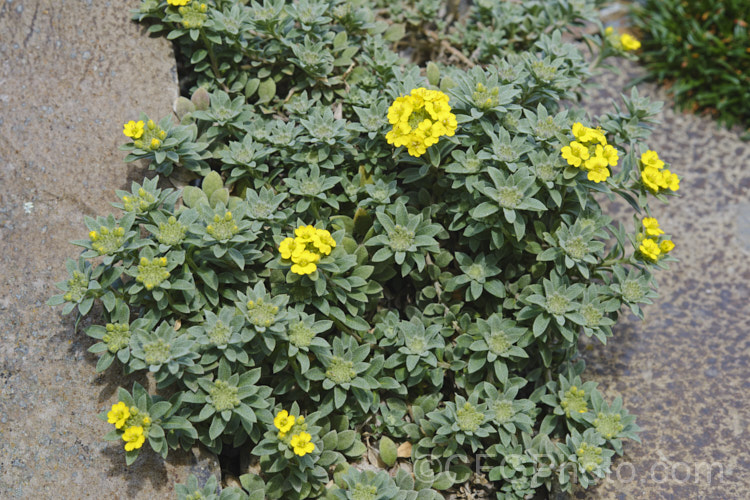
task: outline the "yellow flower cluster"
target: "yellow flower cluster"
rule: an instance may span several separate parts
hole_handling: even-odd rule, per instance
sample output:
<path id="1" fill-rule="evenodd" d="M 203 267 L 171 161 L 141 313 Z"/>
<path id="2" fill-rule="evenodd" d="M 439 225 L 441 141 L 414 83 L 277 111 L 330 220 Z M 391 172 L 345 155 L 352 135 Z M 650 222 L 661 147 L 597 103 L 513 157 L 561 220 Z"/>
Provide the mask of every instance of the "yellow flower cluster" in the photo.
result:
<path id="1" fill-rule="evenodd" d="M 664 168 L 665 163 L 659 159 L 658 155 L 655 151 L 649 150 L 642 154 L 640 159 L 641 175 L 641 179 L 644 185 L 650 190 L 655 193 L 668 189 L 676 192 L 679 188 L 679 177 L 675 174 Z"/>
<path id="2" fill-rule="evenodd" d="M 278 438 L 283 440 L 292 447 L 295 454 L 299 456 L 303 456 L 310 453 L 315 450 L 315 445 L 311 442 L 312 436 L 306 432 L 306 426 L 303 416 L 296 417 L 289 414 L 287 410 L 282 410 L 274 417 L 274 425 L 279 431 Z M 287 441 L 287 434 L 294 428 L 295 430 Z"/>
<path id="3" fill-rule="evenodd" d="M 641 42 L 628 33 L 624 33 L 617 38 L 614 32 L 614 27 L 607 27 L 605 30 L 605 34 L 609 39 L 611 44 L 617 49 L 628 51 L 633 51 L 638 50 L 641 46 Z"/>
<path id="4" fill-rule="evenodd" d="M 149 120 L 145 125 L 142 120 L 137 122 L 131 120 L 124 124 L 123 133 L 128 137 L 134 139 L 134 144 L 137 148 L 154 150 L 159 149 L 167 135 L 167 132 L 159 127 L 153 120 Z"/>
<path id="5" fill-rule="evenodd" d="M 177 6 L 179 1 L 178 11 L 182 18 L 181 23 L 184 28 L 192 30 L 201 28 L 208 17 L 206 13 L 207 13 L 208 8 L 207 4 L 194 1 L 182 2 L 182 0 L 174 0 Z"/>
<path id="6" fill-rule="evenodd" d="M 329 255 L 336 244 L 336 243 L 328 230 L 318 229 L 311 225 L 298 227 L 295 231 L 295 238 L 289 237 L 283 240 L 279 246 L 280 255 L 283 260 L 291 260 L 292 264 L 291 271 L 300 275 L 312 274 L 317 268 L 316 264 L 323 255 Z"/>
<path id="7" fill-rule="evenodd" d="M 572 132 L 575 138 L 569 145 L 563 147 L 561 151 L 563 157 L 569 165 L 584 169 L 588 172 L 587 179 L 597 183 L 605 181 L 611 174 L 607 166 L 615 167 L 619 159 L 617 149 L 607 144 L 607 140 L 600 128 L 595 129 L 583 126 L 580 122 L 575 122 L 572 127 Z"/>
<path id="8" fill-rule="evenodd" d="M 644 258 L 654 262 L 671 251 L 675 246 L 671 240 L 665 239 L 659 242 L 659 237 L 665 233 L 660 228 L 657 219 L 649 217 L 642 220 L 643 231 L 639 234 L 638 238 L 640 242 L 639 251 Z"/>
<path id="9" fill-rule="evenodd" d="M 125 443 L 124 447 L 126 451 L 130 451 L 141 448 L 145 441 L 148 429 L 151 423 L 151 419 L 148 415 L 141 412 L 135 407 L 129 408 L 124 402 L 120 401 L 112 406 L 110 411 L 107 414 L 108 423 L 114 424 L 116 429 L 120 430 L 124 428 L 124 432 L 120 435 Z"/>
<path id="10" fill-rule="evenodd" d="M 427 148 L 437 143 L 441 136 L 453 136 L 457 127 L 457 122 L 449 104 L 449 98 L 444 92 L 422 88 L 412 89 L 410 95 L 398 97 L 390 107 L 387 115 L 389 122 L 393 127 L 386 135 L 387 142 L 397 147 L 405 146 L 411 156 L 418 157 L 425 153 Z"/>
<path id="11" fill-rule="evenodd" d="M 629 34 L 625 33 L 620 36 L 620 43 L 623 49 L 627 51 L 633 51 L 637 50 L 641 47 L 641 43 L 634 37 Z"/>

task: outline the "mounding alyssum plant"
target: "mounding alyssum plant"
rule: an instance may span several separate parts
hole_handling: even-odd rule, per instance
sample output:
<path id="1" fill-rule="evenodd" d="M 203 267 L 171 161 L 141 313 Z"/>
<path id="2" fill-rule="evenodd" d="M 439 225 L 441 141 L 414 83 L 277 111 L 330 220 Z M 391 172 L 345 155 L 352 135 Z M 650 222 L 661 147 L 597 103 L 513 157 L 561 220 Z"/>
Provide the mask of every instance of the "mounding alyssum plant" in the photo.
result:
<path id="1" fill-rule="evenodd" d="M 237 485 L 219 490 L 217 480 L 177 485 L 178 498 L 264 499 L 437 499 L 461 486 L 508 499 L 596 484 L 638 428 L 619 398 L 609 403 L 587 378 L 576 348 L 581 334 L 607 342 L 623 306 L 637 315 L 655 297 L 653 271 L 667 266 L 674 246 L 648 207 L 653 197 L 663 201 L 679 189 L 679 179 L 646 143 L 658 106 L 632 92 L 622 106 L 594 120 L 569 104 L 589 76 L 589 64 L 558 29 L 534 32 L 542 13 L 572 6 L 560 1 L 514 3 L 515 22 L 526 30 L 470 68 L 430 62 L 425 72 L 391 48 L 406 30 L 376 17 L 364 2 L 335 0 L 251 1 L 144 0 L 134 17 L 175 42 L 185 64 L 191 97 L 176 102 L 177 118 L 128 117 L 124 126 L 126 161 L 143 160 L 163 178 L 177 172 L 201 182 L 175 190 L 155 177 L 118 192 L 114 215 L 85 218 L 89 237 L 75 241 L 83 253 L 66 264 L 70 275 L 50 302 L 81 317 L 101 302 L 101 317 L 85 330 L 99 359 L 96 369 L 150 374 L 155 391 L 138 384 L 119 390 L 117 402 L 99 416 L 113 426 L 105 438 L 122 443 L 128 465 L 147 447 L 162 455 L 201 444 L 216 453 L 231 449 L 245 467 Z M 492 3 L 480 2 L 467 14 L 468 59 L 485 37 L 502 40 L 507 26 L 486 30 L 480 21 L 491 14 Z M 633 208 L 632 223 L 616 224 L 602 211 L 595 195 L 624 198 Z M 609 52 L 629 50 L 609 31 L 590 39 Z M 595 19 L 594 3 L 581 1 L 569 16 L 578 22 Z"/>

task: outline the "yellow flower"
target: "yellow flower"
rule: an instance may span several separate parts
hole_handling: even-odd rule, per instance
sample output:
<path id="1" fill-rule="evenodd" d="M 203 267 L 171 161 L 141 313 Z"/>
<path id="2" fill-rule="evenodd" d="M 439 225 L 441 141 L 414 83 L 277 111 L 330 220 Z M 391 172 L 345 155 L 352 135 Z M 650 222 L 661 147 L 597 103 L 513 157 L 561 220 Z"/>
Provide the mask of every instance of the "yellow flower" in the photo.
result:
<path id="1" fill-rule="evenodd" d="M 312 242 L 316 234 L 316 229 L 311 225 L 297 227 L 295 231 L 296 239 L 295 238 L 296 243 L 303 244 L 308 242 Z"/>
<path id="2" fill-rule="evenodd" d="M 412 104 L 412 100 L 407 96 L 401 96 L 396 99 L 389 109 L 387 116 L 390 124 L 395 125 L 401 123 L 406 124 L 414 108 Z"/>
<path id="3" fill-rule="evenodd" d="M 640 160 L 644 167 L 645 168 L 649 167 L 654 168 L 661 170 L 664 166 L 664 161 L 660 160 L 656 151 L 648 150 L 642 154 Z"/>
<path id="4" fill-rule="evenodd" d="M 661 172 L 655 168 L 651 167 L 645 167 L 641 174 L 642 181 L 645 186 L 649 189 L 654 192 L 658 192 L 662 184 L 664 184 L 663 176 Z"/>
<path id="5" fill-rule="evenodd" d="M 600 145 L 605 146 L 607 145 L 607 141 L 605 136 L 601 129 L 592 129 L 591 132 L 593 138 L 592 142 L 597 141 L 595 142 L 599 142 Z"/>
<path id="6" fill-rule="evenodd" d="M 670 172 L 670 171 L 666 169 L 662 171 L 663 187 L 668 188 L 672 191 L 676 191 L 679 190 L 679 177 L 675 174 Z"/>
<path id="7" fill-rule="evenodd" d="M 392 128 L 386 135 L 387 142 L 396 147 L 406 147 L 410 155 L 417 157 L 425 153 L 427 148 L 437 143 L 440 137 L 447 136 L 453 136 L 457 127 L 457 121 L 448 103 L 449 97 L 441 91 L 418 88 L 412 90 L 410 95 L 398 97 L 389 108 L 387 116 Z"/>
<path id="8" fill-rule="evenodd" d="M 574 136 L 578 141 L 583 142 L 587 142 L 588 140 L 589 128 L 584 126 L 579 122 L 575 122 L 572 127 L 572 132 Z"/>
<path id="9" fill-rule="evenodd" d="M 661 252 L 665 254 L 670 252 L 670 251 L 674 249 L 675 245 L 674 244 L 671 240 L 665 240 L 660 243 L 659 248 Z"/>
<path id="10" fill-rule="evenodd" d="M 606 181 L 610 174 L 609 170 L 605 167 L 593 169 L 588 172 L 587 177 L 589 180 L 597 183 Z"/>
<path id="11" fill-rule="evenodd" d="M 130 412 L 128 406 L 123 402 L 118 402 L 112 406 L 111 410 L 107 413 L 108 423 L 114 424 L 117 429 L 121 429 L 124 425 L 126 421 L 130 416 Z"/>
<path id="12" fill-rule="evenodd" d="M 329 231 L 325 230 L 317 229 L 316 234 L 313 238 L 312 242 L 315 247 L 321 254 L 326 255 L 330 255 L 332 248 L 336 247 L 336 242 L 332 237 Z"/>
<path id="13" fill-rule="evenodd" d="M 658 236 L 665 233 L 660 229 L 659 224 L 656 218 L 647 217 L 643 219 L 642 223 L 645 230 L 647 236 Z"/>
<path id="14" fill-rule="evenodd" d="M 294 453 L 299 456 L 303 456 L 307 454 L 312 452 L 315 448 L 314 444 L 311 441 L 311 435 L 306 432 L 302 432 L 291 437 L 290 444 L 292 445 Z"/>
<path id="15" fill-rule="evenodd" d="M 610 145 L 607 145 L 603 147 L 602 157 L 607 160 L 608 164 L 613 167 L 616 166 L 619 159 L 618 153 L 616 149 Z M 597 146 L 597 155 L 598 153 L 598 149 L 602 146 Z"/>
<path id="16" fill-rule="evenodd" d="M 640 252 L 649 260 L 656 261 L 661 251 L 659 246 L 654 240 L 646 238 L 648 239 L 644 239 L 639 248 Z"/>
<path id="17" fill-rule="evenodd" d="M 313 273 L 317 268 L 315 263 L 319 260 L 320 256 L 312 252 L 306 250 L 298 254 L 293 254 L 292 259 L 294 263 L 291 267 L 291 271 L 297 274 L 304 275 Z"/>
<path id="18" fill-rule="evenodd" d="M 575 122 L 572 127 L 572 132 L 579 143 L 589 143 L 598 142 L 602 145 L 606 145 L 607 143 L 605 136 L 599 129 L 595 129 L 583 126 L 580 122 Z"/>
<path id="19" fill-rule="evenodd" d="M 144 122 L 140 121 L 136 122 L 132 120 L 124 124 L 123 134 L 127 136 L 134 139 L 138 139 L 143 135 L 144 131 Z"/>
<path id="20" fill-rule="evenodd" d="M 287 432 L 291 429 L 295 422 L 295 416 L 289 415 L 286 410 L 282 410 L 275 416 L 274 420 L 274 424 L 276 428 L 280 430 L 281 438 Z"/>
<path id="21" fill-rule="evenodd" d="M 641 43 L 635 38 L 629 34 L 625 33 L 620 36 L 620 42 L 624 50 L 629 51 L 633 51 L 637 50 L 641 47 Z"/>
<path id="22" fill-rule="evenodd" d="M 572 141 L 569 146 L 564 146 L 561 151 L 562 152 L 562 156 L 571 166 L 579 167 L 582 161 L 589 159 L 589 152 L 587 148 L 577 141 Z"/>
<path id="23" fill-rule="evenodd" d="M 161 143 L 161 141 L 160 140 L 156 138 L 152 138 L 150 145 L 150 148 L 153 149 L 157 149 L 160 147 Z"/>
<path id="24" fill-rule="evenodd" d="M 184 6 L 188 4 L 191 0 L 167 0 L 167 4 L 174 6 Z"/>
<path id="25" fill-rule="evenodd" d="M 597 144 L 595 152 L 595 156 L 591 157 L 585 161 L 584 166 L 587 170 L 599 170 L 607 168 L 608 163 L 607 159 L 603 155 L 603 147 Z"/>
<path id="26" fill-rule="evenodd" d="M 288 237 L 282 241 L 279 246 L 279 249 L 282 259 L 286 259 L 288 260 L 292 258 L 292 254 L 295 250 L 297 246 L 294 238 Z"/>
<path id="27" fill-rule="evenodd" d="M 125 442 L 125 450 L 130 451 L 141 448 L 145 441 L 145 437 L 143 427 L 139 426 L 132 426 L 128 427 L 122 435 L 122 438 Z"/>

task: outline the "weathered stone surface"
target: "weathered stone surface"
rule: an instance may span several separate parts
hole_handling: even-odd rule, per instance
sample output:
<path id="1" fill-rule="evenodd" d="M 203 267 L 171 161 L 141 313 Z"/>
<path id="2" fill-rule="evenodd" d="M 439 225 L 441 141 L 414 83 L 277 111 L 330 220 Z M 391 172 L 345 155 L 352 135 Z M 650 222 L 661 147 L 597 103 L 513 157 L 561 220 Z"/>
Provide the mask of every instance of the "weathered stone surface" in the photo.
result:
<path id="1" fill-rule="evenodd" d="M 191 471 L 204 477 L 219 470 L 217 460 L 209 455 L 176 454 L 166 462 L 147 450 L 132 467 L 126 469 L 122 443 L 106 443 L 101 439 L 111 426 L 95 417 L 115 401 L 117 385 L 132 386 L 133 379 L 121 379 L 115 369 L 103 376 L 95 375 L 95 357 L 86 352 L 92 342 L 81 332 L 75 332 L 73 320 L 46 306 L 45 301 L 56 292 L 52 284 L 66 278 L 64 259 L 77 257 L 78 250 L 67 241 L 87 237 L 83 217 L 110 213 L 115 189 L 128 188 L 131 180 L 143 178 L 143 168 L 123 163 L 117 146 L 125 141 L 121 125 L 143 111 L 156 118 L 167 115 L 177 94 L 175 62 L 169 42 L 151 37 L 129 19 L 129 10 L 137 5 L 137 1 L 0 0 L 0 233 L 0 476 L 0 498 L 172 498 L 174 481 L 183 481 Z"/>
<path id="2" fill-rule="evenodd" d="M 682 177 L 678 198 L 665 205 L 653 200 L 652 214 L 677 245 L 672 254 L 681 260 L 670 271 L 657 274 L 660 296 L 652 306 L 646 306 L 644 323 L 631 316 L 617 325 L 614 338 L 605 346 L 586 341 L 587 378 L 598 381 L 610 400 L 620 394 L 630 412 L 637 415 L 643 444 L 627 443 L 625 456 L 614 462 L 612 474 L 601 486 L 577 497 L 596 499 L 666 498 L 746 499 L 750 488 L 750 448 L 747 443 L 750 408 L 748 393 L 750 386 L 750 253 L 750 144 L 739 141 L 739 130 L 720 129 L 710 118 L 677 112 L 664 92 L 652 84 L 639 84 L 639 93 L 667 103 L 648 145 Z M 620 60 L 618 73 L 608 73 L 598 80 L 602 88 L 588 92 L 584 105 L 593 113 L 605 112 L 630 78 L 643 74 L 641 67 Z M 632 209 L 624 204 L 611 204 L 608 211 L 626 224 L 632 224 Z"/>

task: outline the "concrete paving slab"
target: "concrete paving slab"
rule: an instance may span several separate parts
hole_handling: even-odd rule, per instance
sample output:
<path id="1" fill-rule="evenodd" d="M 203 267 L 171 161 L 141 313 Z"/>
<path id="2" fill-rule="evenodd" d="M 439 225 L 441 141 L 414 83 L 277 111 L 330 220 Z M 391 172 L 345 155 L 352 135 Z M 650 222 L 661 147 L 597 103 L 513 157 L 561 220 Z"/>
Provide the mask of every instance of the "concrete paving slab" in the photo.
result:
<path id="1" fill-rule="evenodd" d="M 95 357 L 86 351 L 92 342 L 81 332 L 75 333 L 73 320 L 46 306 L 45 301 L 56 292 L 52 284 L 66 278 L 64 259 L 77 257 L 78 250 L 67 241 L 87 237 L 82 217 L 110 214 L 115 189 L 129 188 L 131 180 L 143 179 L 143 166 L 126 165 L 118 145 L 123 143 L 122 124 L 144 111 L 157 119 L 171 113 L 171 105 L 178 94 L 175 63 L 170 43 L 162 38 L 150 38 L 142 27 L 131 22 L 129 10 L 137 6 L 137 1 L 31 0 L 0 0 L 0 241 L 0 432 L 0 498 L 172 498 L 174 481 L 184 482 L 190 471 L 204 477 L 218 473 L 218 461 L 208 453 L 176 454 L 165 462 L 149 450 L 127 469 L 121 443 L 106 443 L 101 439 L 111 426 L 95 417 L 115 401 L 117 385 L 132 387 L 133 378 L 122 379 L 116 369 L 99 376 L 95 374 Z"/>
<path id="2" fill-rule="evenodd" d="M 750 420 L 750 148 L 750 144 L 739 140 L 740 130 L 720 129 L 710 118 L 676 112 L 665 91 L 649 83 L 638 85 L 641 95 L 667 102 L 648 145 L 682 177 L 678 198 L 665 205 L 655 201 L 652 205 L 653 215 L 677 245 L 672 254 L 681 260 L 670 271 L 657 274 L 660 296 L 652 306 L 646 306 L 644 323 L 631 316 L 617 325 L 614 337 L 607 346 L 586 341 L 584 351 L 589 379 L 597 380 L 610 400 L 620 394 L 630 412 L 636 414 L 642 430 L 642 444 L 627 443 L 626 456 L 614 462 L 612 475 L 599 487 L 576 497 L 595 499 L 746 499 L 750 490 L 750 447 L 747 443 Z M 617 72 L 608 72 L 597 80 L 601 88 L 587 92 L 584 106 L 594 114 L 606 112 L 630 79 L 643 74 L 643 69 L 627 61 L 619 61 Z M 609 212 L 628 225 L 632 223 L 632 209 L 624 204 L 610 204 Z"/>

